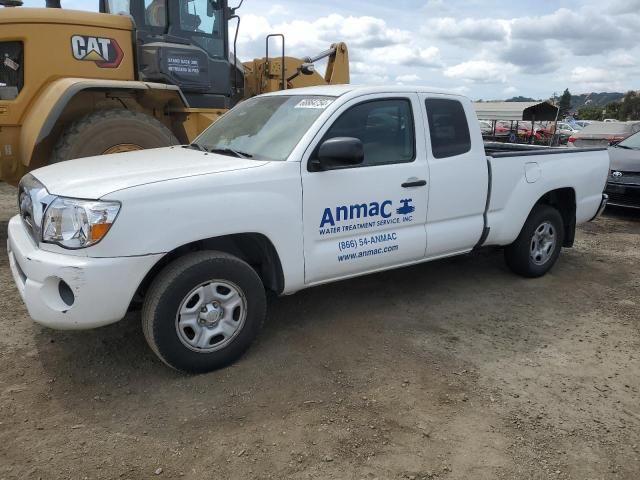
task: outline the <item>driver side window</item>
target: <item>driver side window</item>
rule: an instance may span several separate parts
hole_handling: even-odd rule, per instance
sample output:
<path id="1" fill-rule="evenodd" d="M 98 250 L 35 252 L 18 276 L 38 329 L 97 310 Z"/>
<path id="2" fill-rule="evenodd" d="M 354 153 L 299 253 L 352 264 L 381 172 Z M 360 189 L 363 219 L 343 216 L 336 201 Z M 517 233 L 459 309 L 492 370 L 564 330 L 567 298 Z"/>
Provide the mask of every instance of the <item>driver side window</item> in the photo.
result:
<path id="1" fill-rule="evenodd" d="M 364 161 L 355 167 L 361 167 L 410 162 L 415 161 L 415 142 L 414 123 L 410 99 L 404 98 L 368 101 L 351 107 L 338 118 L 325 135 L 321 143 L 329 139 L 339 137 L 350 137 L 359 139 L 364 145 Z"/>

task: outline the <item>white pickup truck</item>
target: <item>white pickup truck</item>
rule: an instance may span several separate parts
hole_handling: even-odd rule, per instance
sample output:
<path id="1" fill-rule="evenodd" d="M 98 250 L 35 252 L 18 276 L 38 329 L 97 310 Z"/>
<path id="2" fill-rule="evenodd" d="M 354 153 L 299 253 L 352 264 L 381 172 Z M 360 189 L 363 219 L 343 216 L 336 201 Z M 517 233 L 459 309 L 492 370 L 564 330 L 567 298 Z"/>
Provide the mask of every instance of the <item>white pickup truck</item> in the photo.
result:
<path id="1" fill-rule="evenodd" d="M 471 101 L 459 95 L 420 88 L 334 86 L 295 90 L 260 96 L 240 104 L 205 131 L 194 144 L 64 162 L 34 171 L 23 179 L 19 188 L 20 213 L 9 221 L 8 252 L 15 282 L 33 320 L 55 329 L 88 329 L 120 321 L 132 305 L 142 305 L 142 327 L 150 347 L 167 365 L 183 371 L 203 372 L 224 366 L 239 357 L 255 338 L 265 317 L 267 291 L 283 296 L 319 284 L 470 252 L 484 246 L 504 246 L 507 264 L 515 273 L 533 278 L 544 274 L 554 265 L 562 247 L 572 246 L 576 224 L 593 220 L 607 203 L 603 192 L 610 168 L 607 150 L 558 149 L 484 144 Z"/>

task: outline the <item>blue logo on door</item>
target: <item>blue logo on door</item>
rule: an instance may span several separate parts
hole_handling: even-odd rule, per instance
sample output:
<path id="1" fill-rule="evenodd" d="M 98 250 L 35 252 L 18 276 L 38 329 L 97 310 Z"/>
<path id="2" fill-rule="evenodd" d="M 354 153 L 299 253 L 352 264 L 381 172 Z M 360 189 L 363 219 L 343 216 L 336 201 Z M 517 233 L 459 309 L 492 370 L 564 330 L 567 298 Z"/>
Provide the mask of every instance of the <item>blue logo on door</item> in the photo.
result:
<path id="1" fill-rule="evenodd" d="M 415 207 L 411 205 L 412 201 L 412 199 L 403 199 L 402 201 L 401 199 L 402 206 L 396 210 L 398 215 L 407 215 L 414 212 L 415 211 Z"/>

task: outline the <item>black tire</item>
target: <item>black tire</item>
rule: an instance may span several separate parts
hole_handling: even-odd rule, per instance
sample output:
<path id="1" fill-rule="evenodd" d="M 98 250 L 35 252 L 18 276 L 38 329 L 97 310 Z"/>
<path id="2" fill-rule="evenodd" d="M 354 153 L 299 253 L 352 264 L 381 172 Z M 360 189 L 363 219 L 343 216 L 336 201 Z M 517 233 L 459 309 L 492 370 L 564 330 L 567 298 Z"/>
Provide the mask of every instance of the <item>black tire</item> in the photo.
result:
<path id="1" fill-rule="evenodd" d="M 169 129 L 156 119 L 146 114 L 128 110 L 114 109 L 97 111 L 89 114 L 72 123 L 62 134 L 55 147 L 49 163 L 57 163 L 62 161 L 105 154 L 112 150 L 118 150 L 123 151 L 165 147 L 178 144 L 178 140 Z"/>
<path id="2" fill-rule="evenodd" d="M 545 275 L 555 264 L 561 251 L 564 240 L 564 224 L 562 216 L 558 210 L 548 205 L 539 205 L 534 207 L 515 242 L 505 248 L 505 260 L 509 268 L 516 274 L 529 278 L 536 278 Z M 540 251 L 534 248 L 534 236 L 540 227 L 547 224 L 552 228 L 555 239 L 553 246 L 543 250 L 547 253 L 541 255 L 534 253 Z M 535 246 L 540 245 L 536 242 Z"/>
<path id="3" fill-rule="evenodd" d="M 266 315 L 266 293 L 261 280 L 253 268 L 238 258 L 225 253 L 213 251 L 203 251 L 189 254 L 176 260 L 165 267 L 153 281 L 145 297 L 142 312 L 142 326 L 145 337 L 150 347 L 163 362 L 174 369 L 190 373 L 204 373 L 226 366 L 238 359 L 248 348 L 259 333 Z M 230 339 L 228 344 L 213 352 L 195 351 L 187 345 L 182 332 L 178 326 L 178 312 L 193 290 L 212 280 L 220 280 L 236 286 L 244 300 L 246 315 L 243 316 L 244 322 Z"/>

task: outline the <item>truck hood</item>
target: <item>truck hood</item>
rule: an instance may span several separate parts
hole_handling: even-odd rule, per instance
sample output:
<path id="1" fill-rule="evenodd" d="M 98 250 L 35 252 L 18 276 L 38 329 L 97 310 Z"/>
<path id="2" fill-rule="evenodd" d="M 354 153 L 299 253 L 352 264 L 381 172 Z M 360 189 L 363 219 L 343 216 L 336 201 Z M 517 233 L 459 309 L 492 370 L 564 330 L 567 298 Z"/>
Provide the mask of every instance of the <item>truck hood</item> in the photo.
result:
<path id="1" fill-rule="evenodd" d="M 616 147 L 609 148 L 609 153 L 611 161 L 611 169 L 624 172 L 640 172 L 640 150 L 632 150 Z"/>
<path id="2" fill-rule="evenodd" d="M 177 146 L 164 148 L 123 153 L 111 155 L 91 157 L 63 162 L 38 169 L 31 172 L 47 189 L 52 195 L 90 199 L 98 199 L 112 192 L 137 186 L 194 176 L 211 174 L 260 167 L 268 162 L 207 153 L 192 149 Z"/>

